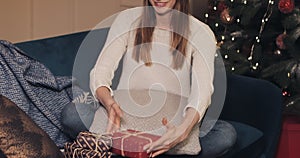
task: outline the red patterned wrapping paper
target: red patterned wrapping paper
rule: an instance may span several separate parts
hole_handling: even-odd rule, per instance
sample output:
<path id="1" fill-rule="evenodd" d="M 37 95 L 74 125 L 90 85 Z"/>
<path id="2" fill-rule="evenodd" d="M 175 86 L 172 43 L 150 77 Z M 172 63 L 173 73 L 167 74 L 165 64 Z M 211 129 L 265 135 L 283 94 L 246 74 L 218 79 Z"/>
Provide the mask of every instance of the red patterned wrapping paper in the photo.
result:
<path id="1" fill-rule="evenodd" d="M 151 154 L 147 154 L 143 149 L 144 145 L 155 141 L 160 138 L 160 136 L 154 135 L 148 133 L 132 130 L 128 130 L 124 131 L 116 132 L 113 134 L 112 141 L 112 151 L 113 153 L 127 157 L 134 158 L 143 158 L 150 157 Z"/>

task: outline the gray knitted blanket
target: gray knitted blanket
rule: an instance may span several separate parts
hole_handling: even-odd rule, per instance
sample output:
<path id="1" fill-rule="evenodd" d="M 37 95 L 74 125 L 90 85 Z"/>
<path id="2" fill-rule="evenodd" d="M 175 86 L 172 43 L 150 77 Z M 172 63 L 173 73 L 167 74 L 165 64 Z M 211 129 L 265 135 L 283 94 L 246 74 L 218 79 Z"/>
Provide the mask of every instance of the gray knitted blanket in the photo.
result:
<path id="1" fill-rule="evenodd" d="M 62 131 L 62 126 L 60 121 L 61 117 L 61 112 L 64 106 L 72 100 L 71 94 L 72 82 L 72 77 L 55 77 L 44 65 L 33 59 L 25 55 L 25 53 L 12 44 L 6 41 L 0 40 L 0 94 L 6 97 L 19 106 L 25 113 L 31 117 L 33 121 L 45 131 L 56 144 L 57 146 L 62 147 L 64 143 L 69 139 Z"/>

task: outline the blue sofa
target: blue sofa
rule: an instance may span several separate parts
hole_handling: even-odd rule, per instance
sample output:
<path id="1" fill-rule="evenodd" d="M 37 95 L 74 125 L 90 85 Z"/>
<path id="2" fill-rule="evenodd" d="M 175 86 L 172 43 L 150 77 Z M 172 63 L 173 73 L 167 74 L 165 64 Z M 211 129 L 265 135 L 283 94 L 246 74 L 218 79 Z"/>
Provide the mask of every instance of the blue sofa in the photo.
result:
<path id="1" fill-rule="evenodd" d="M 226 158 L 230 157 L 245 158 L 271 158 L 275 157 L 278 142 L 281 130 L 282 100 L 281 90 L 267 81 L 238 75 L 226 74 L 227 86 L 225 103 L 219 119 L 228 120 L 234 126 L 238 134 L 237 141 L 234 147 L 222 157 Z M 55 37 L 19 43 L 15 44 L 30 56 L 45 64 L 55 75 L 72 75 L 80 81 L 86 80 L 89 75 L 89 71 L 96 61 L 98 55 L 104 44 L 109 28 L 94 30 L 93 34 L 87 34 L 92 31 L 81 32 Z M 86 64 L 83 69 L 73 61 L 79 58 Z M 87 45 L 81 46 L 87 35 L 89 35 L 89 44 L 99 46 L 97 47 Z M 120 68 L 118 68 L 113 82 L 116 83 L 120 75 Z M 81 54 L 76 55 L 78 49 L 86 50 L 89 55 Z M 81 86 L 83 89 L 88 90 L 88 83 L 82 81 Z M 215 100 L 215 93 L 211 104 L 217 104 Z M 73 66 L 77 71 L 72 74 Z M 161 157 L 170 157 L 163 154 Z M 194 157 L 182 155 L 181 157 Z M 116 84 L 112 85 L 116 88 Z M 218 80 L 214 82 L 217 84 Z"/>

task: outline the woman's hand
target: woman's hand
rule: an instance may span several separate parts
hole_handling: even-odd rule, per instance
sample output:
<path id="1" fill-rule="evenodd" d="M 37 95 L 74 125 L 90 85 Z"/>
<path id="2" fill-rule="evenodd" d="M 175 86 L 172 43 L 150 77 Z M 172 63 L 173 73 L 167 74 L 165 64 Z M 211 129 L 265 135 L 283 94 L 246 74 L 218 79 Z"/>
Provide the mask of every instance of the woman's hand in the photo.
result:
<path id="1" fill-rule="evenodd" d="M 108 116 L 108 122 L 106 132 L 109 133 L 113 132 L 119 129 L 120 127 L 120 123 L 123 113 L 120 107 L 113 98 L 109 89 L 108 87 L 102 86 L 103 87 L 99 87 L 96 91 L 96 94 L 97 98 L 104 106 L 107 112 Z"/>
<path id="2" fill-rule="evenodd" d="M 119 130 L 121 122 L 121 118 L 123 114 L 123 112 L 120 107 L 115 101 L 114 103 L 113 103 L 106 108 L 108 115 L 108 122 L 106 131 L 107 133 L 111 133 L 115 131 Z"/>
<path id="3" fill-rule="evenodd" d="M 148 151 L 146 152 L 148 153 L 153 152 L 151 156 L 152 157 L 154 157 L 163 153 L 166 152 L 177 144 L 181 142 L 186 139 L 189 133 L 183 126 L 179 126 L 177 127 L 170 123 L 166 123 L 168 122 L 164 119 L 163 119 L 162 123 L 166 126 L 167 130 L 166 132 L 161 138 L 154 142 L 146 145 L 144 146 L 144 150 Z"/>
<path id="4" fill-rule="evenodd" d="M 192 129 L 197 122 L 199 121 L 200 117 L 199 113 L 194 109 L 192 108 L 187 108 L 185 117 L 182 123 L 178 126 L 174 126 L 173 124 L 169 123 L 168 122 L 166 118 L 163 118 L 162 123 L 167 129 L 166 133 L 159 139 L 156 141 L 152 143 L 145 145 L 143 149 L 147 151 L 147 153 L 153 152 L 151 156 L 152 157 L 154 157 L 166 152 L 173 147 L 187 138 Z"/>

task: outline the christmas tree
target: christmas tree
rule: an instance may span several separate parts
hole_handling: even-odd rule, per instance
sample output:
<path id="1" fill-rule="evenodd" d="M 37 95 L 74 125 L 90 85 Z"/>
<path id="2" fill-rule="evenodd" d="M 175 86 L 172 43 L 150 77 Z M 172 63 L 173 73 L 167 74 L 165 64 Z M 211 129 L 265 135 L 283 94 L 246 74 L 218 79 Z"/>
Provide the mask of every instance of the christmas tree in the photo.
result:
<path id="1" fill-rule="evenodd" d="M 300 18 L 299 1 L 293 0 L 280 0 L 276 1 L 272 0 L 209 0 L 209 12 L 205 14 L 205 21 L 212 29 L 215 33 L 226 68 L 228 72 L 260 78 L 268 80 L 272 82 L 281 88 L 285 100 L 284 104 L 286 113 L 300 114 L 300 25 Z"/>

